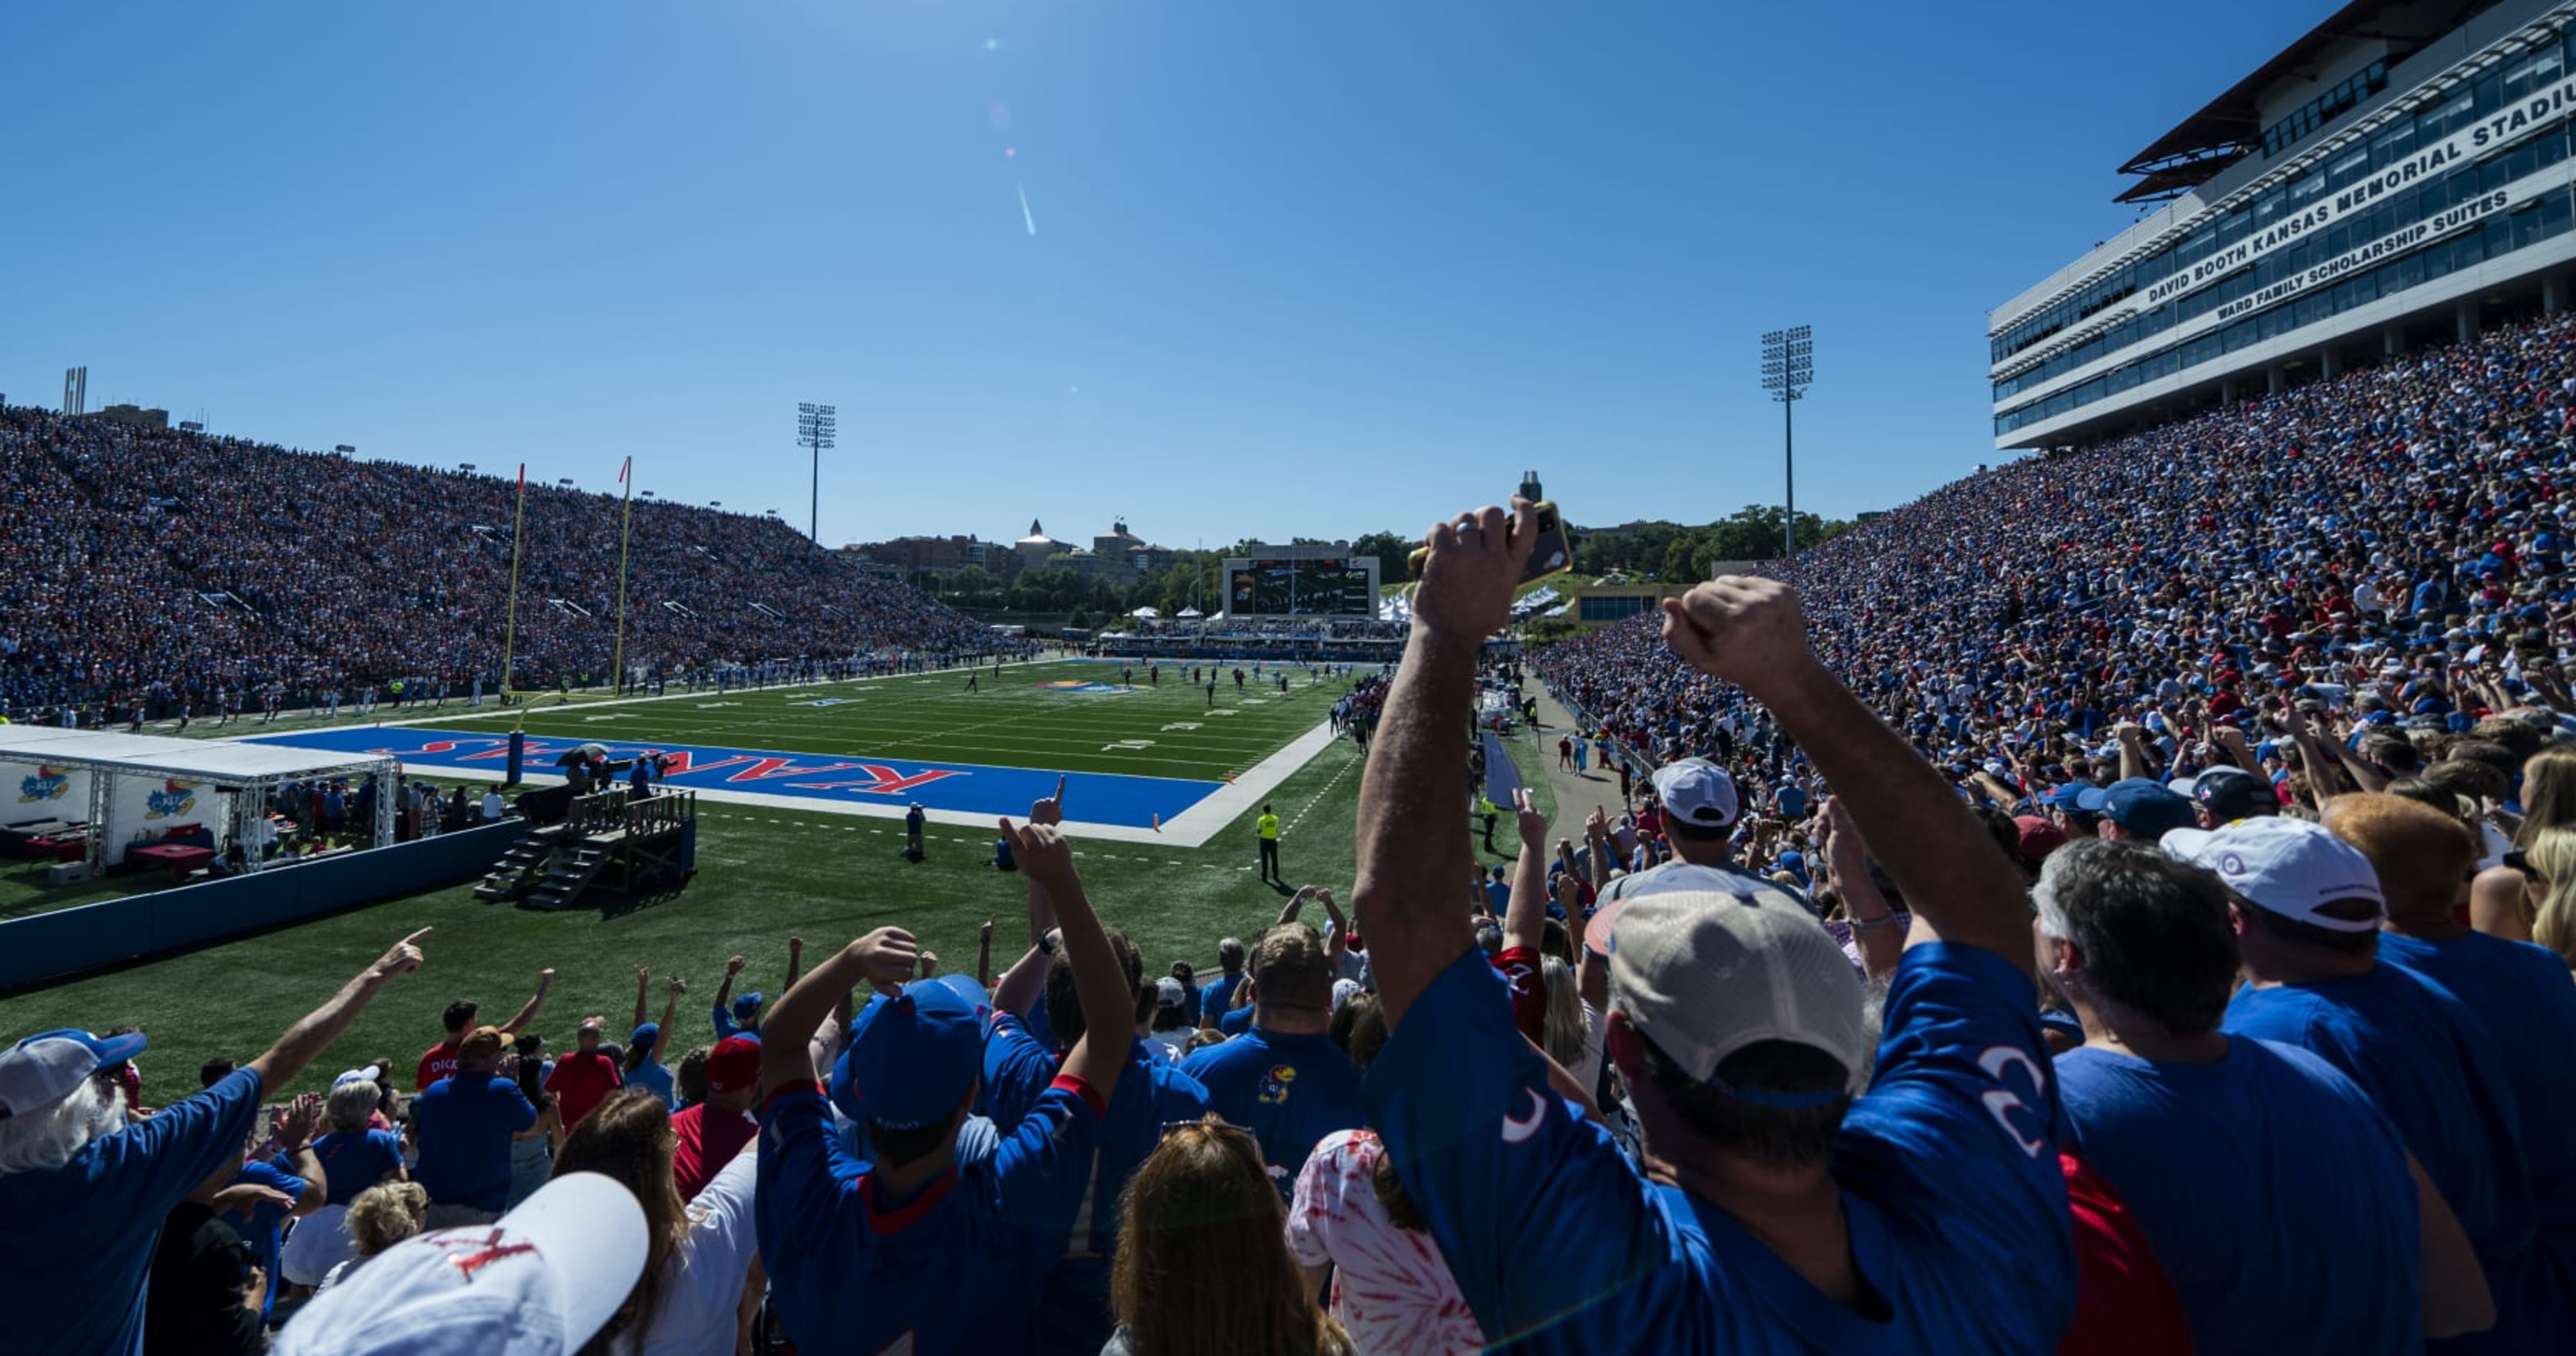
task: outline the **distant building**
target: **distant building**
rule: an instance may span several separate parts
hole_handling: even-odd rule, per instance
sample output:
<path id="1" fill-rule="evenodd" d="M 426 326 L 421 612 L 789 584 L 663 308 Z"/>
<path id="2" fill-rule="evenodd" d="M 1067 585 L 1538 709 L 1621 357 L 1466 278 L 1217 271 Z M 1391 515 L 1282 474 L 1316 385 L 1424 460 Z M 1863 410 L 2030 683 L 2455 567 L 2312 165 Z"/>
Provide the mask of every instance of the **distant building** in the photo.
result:
<path id="1" fill-rule="evenodd" d="M 109 405 L 86 416 L 136 427 L 159 429 L 167 429 L 171 423 L 167 409 L 143 408 L 127 403 Z"/>
<path id="2" fill-rule="evenodd" d="M 1602 584 L 1573 589 L 1570 614 L 1583 630 L 1589 631 L 1628 620 L 1658 608 L 1664 599 L 1682 596 L 1687 590 L 1682 586 L 1651 584 Z"/>
<path id="3" fill-rule="evenodd" d="M 1167 548 L 1147 542 L 1131 533 L 1122 518 L 1115 522 L 1111 533 L 1094 536 L 1091 549 L 1093 555 L 1124 560 L 1139 572 L 1148 571 L 1168 563 L 1173 553 Z"/>
<path id="4" fill-rule="evenodd" d="M 1045 534 L 1041 523 L 1033 518 L 1029 534 L 1012 544 L 1012 550 L 1023 568 L 1034 568 L 1040 566 L 1052 555 L 1073 549 L 1069 544 L 1061 542 Z"/>
<path id="5" fill-rule="evenodd" d="M 971 564 L 1001 573 L 1008 567 L 996 568 L 996 558 L 1010 558 L 1010 548 L 963 534 L 948 536 L 911 536 L 848 548 L 875 562 L 910 574 L 923 572 L 943 576 L 950 575 Z"/>

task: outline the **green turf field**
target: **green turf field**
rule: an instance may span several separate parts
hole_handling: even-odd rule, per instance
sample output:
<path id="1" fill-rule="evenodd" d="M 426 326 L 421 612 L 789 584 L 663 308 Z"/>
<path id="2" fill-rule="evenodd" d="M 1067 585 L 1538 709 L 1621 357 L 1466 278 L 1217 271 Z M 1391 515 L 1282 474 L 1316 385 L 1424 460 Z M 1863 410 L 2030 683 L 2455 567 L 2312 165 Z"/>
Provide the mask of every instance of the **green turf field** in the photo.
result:
<path id="1" fill-rule="evenodd" d="M 810 961 L 877 925 L 907 926 L 952 969 L 973 969 L 977 924 L 996 918 L 997 971 L 1025 944 L 1023 883 L 988 866 L 990 832 L 934 824 L 922 864 L 899 859 L 900 826 L 887 820 L 701 801 L 698 876 L 672 897 L 549 914 L 475 900 L 463 885 L 195 952 L 0 998 L 0 1038 L 56 1027 L 140 1023 L 154 1042 L 143 1058 L 147 1102 L 193 1089 L 196 1065 L 217 1053 L 248 1059 L 395 939 L 429 925 L 424 971 L 396 983 L 298 1087 L 321 1088 L 338 1068 L 387 1056 L 406 1072 L 439 1034 L 437 1014 L 450 999 L 472 996 L 494 1022 L 516 1011 L 544 967 L 559 971 L 554 992 L 533 1029 L 566 1038 L 579 1018 L 599 1012 L 620 1028 L 633 1016 L 635 966 L 655 971 L 651 1015 L 659 1018 L 664 974 L 688 979 L 675 1049 L 711 1038 L 707 1009 L 728 954 L 748 956 L 744 984 L 777 994 L 791 934 L 804 937 Z M 529 712 L 530 732 L 634 740 L 755 744 L 817 754 L 844 751 L 1149 775 L 1214 776 L 1251 763 L 1324 718 L 1338 684 L 1292 694 L 1191 731 L 1163 731 L 1207 698 L 1166 678 L 1164 690 L 1112 696 L 1043 692 L 1030 685 L 1059 676 L 1100 680 L 1098 664 L 1009 666 L 1002 688 L 967 696 L 961 675 L 808 686 L 617 705 L 581 703 Z M 1275 918 L 1285 894 L 1254 879 L 1253 808 L 1197 849 L 1155 842 L 1077 841 L 1077 860 L 1104 919 L 1136 939 L 1153 973 L 1179 958 L 1210 969 L 1220 936 L 1250 936 Z M 1285 874 L 1348 893 L 1360 758 L 1348 740 L 1332 743 L 1268 794 L 1282 820 Z M 1523 734 L 1513 752 L 1546 807 L 1552 809 L 1535 745 Z M 809 691 L 864 693 L 855 707 L 789 707 L 787 697 Z M 1504 854 L 1518 850 L 1508 817 L 1494 843 Z M 1155 740 L 1148 750 L 1108 750 L 1122 738 Z M 452 727 L 454 708 L 422 715 Z M 632 712 L 611 723 L 585 717 Z"/>
<path id="2" fill-rule="evenodd" d="M 1145 666 L 1136 665 L 1134 692 L 1100 693 L 1046 689 L 1046 682 L 1117 684 L 1120 664 L 1086 660 L 1023 664 L 980 670 L 977 691 L 968 692 L 963 672 L 867 679 L 716 693 L 667 694 L 659 699 L 558 705 L 542 699 L 528 709 L 525 728 L 532 735 L 623 743 L 696 743 L 936 762 L 968 763 L 1216 781 L 1251 767 L 1324 719 L 1347 685 L 1293 668 L 1289 693 L 1249 676 L 1240 693 L 1227 673 L 1212 704 L 1203 688 L 1188 685 L 1182 668 L 1166 668 L 1160 686 L 1150 685 Z M 400 718 L 463 730 L 505 732 L 517 717 L 503 712 L 457 720 L 447 711 L 404 711 Z M 818 708 L 803 703 L 827 698 L 843 704 Z"/>

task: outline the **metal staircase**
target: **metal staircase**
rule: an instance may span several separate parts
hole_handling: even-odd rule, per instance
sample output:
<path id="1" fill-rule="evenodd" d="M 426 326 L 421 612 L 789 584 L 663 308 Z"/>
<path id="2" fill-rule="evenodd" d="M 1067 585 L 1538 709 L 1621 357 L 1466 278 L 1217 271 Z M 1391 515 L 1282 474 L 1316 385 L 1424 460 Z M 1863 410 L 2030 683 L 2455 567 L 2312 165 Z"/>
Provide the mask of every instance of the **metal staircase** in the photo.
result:
<path id="1" fill-rule="evenodd" d="M 526 889 L 534 875 L 544 868 L 553 855 L 555 835 L 551 830 L 537 830 L 523 836 L 503 855 L 474 891 L 475 898 L 490 901 L 512 899 Z"/>

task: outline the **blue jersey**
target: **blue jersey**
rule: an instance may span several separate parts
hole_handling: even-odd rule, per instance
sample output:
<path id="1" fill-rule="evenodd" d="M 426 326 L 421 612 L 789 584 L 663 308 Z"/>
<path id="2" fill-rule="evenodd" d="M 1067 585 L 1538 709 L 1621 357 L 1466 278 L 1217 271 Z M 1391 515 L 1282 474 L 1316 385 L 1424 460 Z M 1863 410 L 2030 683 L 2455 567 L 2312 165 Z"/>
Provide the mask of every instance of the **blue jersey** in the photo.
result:
<path id="1" fill-rule="evenodd" d="M 1371 1116 L 1487 1338 L 1529 1352 L 2053 1353 L 2073 1314 L 2077 1277 L 2066 1191 L 2052 1124 L 2054 1100 L 2031 980 L 2004 958 L 1969 946 L 1932 944 L 1909 948 L 1885 1000 L 1885 1033 L 1871 1090 L 1850 1107 L 1833 1158 L 1856 1267 L 1893 1313 L 1879 1322 L 1825 1297 L 1724 1210 L 1643 1178 L 1606 1132 L 1548 1093 L 1546 1067 L 1515 1027 L 1505 986 L 1480 953 L 1466 951 L 1412 1006 L 1370 1070 L 1365 1092 Z"/>
<path id="2" fill-rule="evenodd" d="M 1198 1012 L 1203 1013 L 1216 1013 L 1219 1019 L 1234 1010 L 1234 991 L 1244 986 L 1243 974 L 1218 974 L 1215 980 L 1208 980 L 1205 985 L 1198 985 Z"/>
<path id="3" fill-rule="evenodd" d="M 646 1087 L 659 1095 L 667 1107 L 677 1109 L 677 1097 L 674 1076 L 669 1068 L 657 1055 L 648 1056 L 636 1069 L 623 1073 L 624 1085 Z"/>
<path id="4" fill-rule="evenodd" d="M 1252 1026 L 1245 1034 L 1192 1054 L 1181 1070 L 1205 1086 L 1211 1107 L 1227 1121 L 1251 1131 L 1259 1142 L 1272 1179 L 1286 1196 L 1316 1144 L 1329 1134 L 1362 1126 L 1364 1119 L 1359 1095 L 1360 1075 L 1350 1060 L 1325 1034 L 1289 1035 Z"/>
<path id="5" fill-rule="evenodd" d="M 284 1160 L 253 1160 L 246 1162 L 235 1177 L 233 1183 L 263 1186 L 287 1196 L 289 1205 L 263 1201 L 253 1207 L 246 1223 L 239 1215 L 225 1215 L 225 1222 L 233 1226 L 253 1253 L 267 1281 L 260 1308 L 264 1319 L 270 1313 L 282 1278 L 277 1264 L 281 1243 L 281 1227 L 305 1189 L 306 1181 L 289 1170 Z"/>
<path id="6" fill-rule="evenodd" d="M 767 1101 L 758 1156 L 755 1224 L 775 1307 L 791 1340 L 809 1356 L 874 1356 L 890 1350 L 931 1352 L 1030 1351 L 1036 1346 L 1043 1279 L 1065 1250 L 1088 1176 L 1104 1104 L 1097 1092 L 1069 1077 L 1056 1079 L 989 1159 L 949 1170 L 903 1202 L 880 1202 L 875 1171 L 841 1150 L 821 1086 L 808 1081 L 781 1089 Z"/>
<path id="7" fill-rule="evenodd" d="M 489 1072 L 461 1072 L 439 1081 L 412 1100 L 412 1118 L 419 1157 L 413 1174 L 433 1202 L 498 1213 L 506 1207 L 511 1177 L 511 1138 L 535 1123 L 538 1113 L 514 1081 L 499 1079 Z"/>
<path id="8" fill-rule="evenodd" d="M 2565 961 L 2548 949 L 2477 932 L 2466 932 L 2452 939 L 2432 941 L 2383 932 L 2378 955 L 2385 961 L 2435 981 L 2465 1003 L 2483 1026 L 2513 1093 L 2541 1243 L 2568 1303 L 2576 1303 L 2576 1075 L 2568 1062 L 2576 1051 L 2576 983 L 2571 983 Z"/>
<path id="9" fill-rule="evenodd" d="M 738 1024 L 727 1006 L 723 1004 L 717 1004 L 711 1007 L 711 1016 L 717 1042 L 738 1036 L 758 1042 L 759 1036 L 756 1022 L 749 1026 Z"/>
<path id="10" fill-rule="evenodd" d="M 1219 1022 L 1220 1032 L 1229 1037 L 1238 1037 L 1251 1031 L 1254 1013 L 1250 1007 L 1229 1010 L 1221 1016 Z"/>
<path id="11" fill-rule="evenodd" d="M 2275 1356 L 2281 1352 L 2404 1353 L 2421 1351 L 2420 1228 L 2415 1187 L 2396 1128 L 2358 1085 L 2308 1051 L 2241 1037 L 2230 1040 L 2226 1058 L 2211 1064 L 2158 1063 L 2094 1046 L 2071 1050 L 2055 1061 L 2068 1144 L 2113 1186 L 2167 1270 L 2184 1308 L 2198 1356 Z"/>
<path id="12" fill-rule="evenodd" d="M 403 1167 L 399 1136 L 390 1130 L 363 1130 L 355 1132 L 326 1134 L 313 1141 L 313 1149 L 324 1171 L 327 1204 L 346 1206 L 360 1193 L 386 1179 L 387 1175 Z"/>
<path id="13" fill-rule="evenodd" d="M 2347 1075 L 2376 1101 L 2457 1217 L 2484 1267 L 2497 1310 L 2497 1323 L 2486 1335 L 2445 1344 L 2445 1350 L 2555 1351 L 2556 1314 L 2537 1244 L 2536 1217 L 2520 1142 L 2518 1109 L 2487 1034 L 2459 998 L 2432 981 L 2392 964 L 2379 964 L 2360 976 L 2240 990 L 2225 1014 L 2225 1031 L 2306 1048 Z"/>
<path id="14" fill-rule="evenodd" d="M 1123 1191 L 1130 1177 L 1159 1143 L 1165 1126 L 1202 1120 L 1211 1106 L 1207 1090 L 1178 1067 L 1152 1055 L 1142 1042 L 1135 1042 L 1099 1128 L 1093 1162 L 1083 1173 L 1086 1185 L 1062 1261 L 1049 1273 L 1041 1319 L 1042 1349 L 1072 1356 L 1095 1356 L 1107 1341 L 1113 1326 L 1109 1301 L 1109 1260 L 1115 1252 Z M 985 1048 L 983 1077 L 996 1128 L 1007 1135 L 1043 1098 L 1059 1072 L 1059 1058 L 1012 1014 L 995 1016 Z"/>
<path id="15" fill-rule="evenodd" d="M 176 1205 L 241 1152 L 260 1101 L 261 1080 L 247 1067 L 113 1135 L 93 1140 L 62 1167 L 0 1174 L 0 1310 L 9 1314 L 8 1346 L 14 1350 L 84 1356 L 137 1356 L 142 1351 L 145 1284 L 165 1218 Z"/>

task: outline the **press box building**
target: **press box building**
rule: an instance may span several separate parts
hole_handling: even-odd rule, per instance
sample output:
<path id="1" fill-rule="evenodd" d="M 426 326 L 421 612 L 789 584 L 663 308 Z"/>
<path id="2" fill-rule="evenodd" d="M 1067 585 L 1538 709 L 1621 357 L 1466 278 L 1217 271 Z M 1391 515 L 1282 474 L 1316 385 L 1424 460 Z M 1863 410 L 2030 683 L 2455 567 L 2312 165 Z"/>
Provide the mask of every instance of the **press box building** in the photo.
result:
<path id="1" fill-rule="evenodd" d="M 2367 0 L 2347 5 L 2123 165 L 2137 179 L 2119 199 L 2163 205 L 1990 314 L 1995 445 L 2000 449 L 2088 444 L 2218 403 L 2278 390 L 2428 343 L 2470 339 L 2485 325 L 2567 307 L 2576 251 L 2569 116 L 2576 111 L 2576 4 L 2541 0 Z"/>

